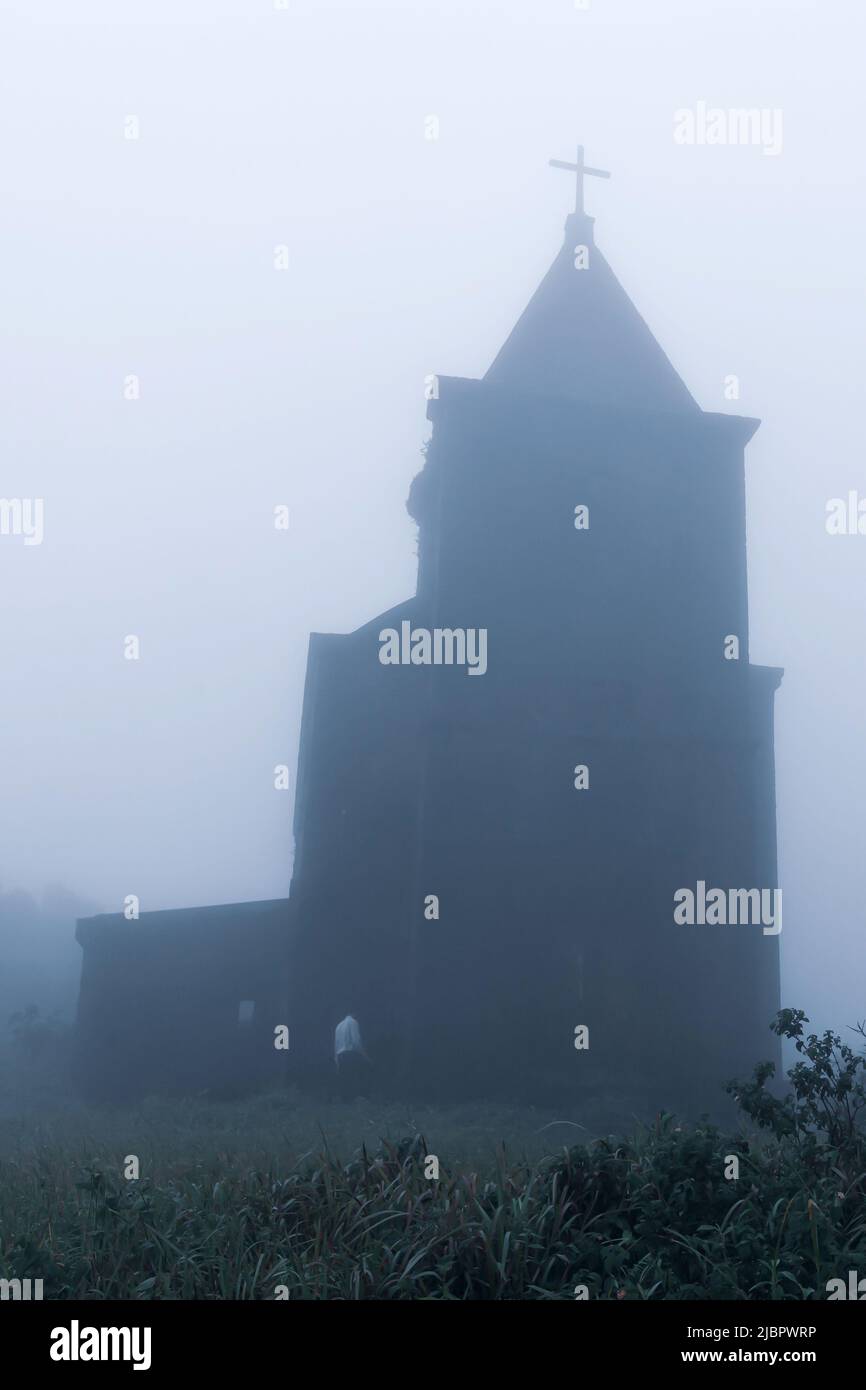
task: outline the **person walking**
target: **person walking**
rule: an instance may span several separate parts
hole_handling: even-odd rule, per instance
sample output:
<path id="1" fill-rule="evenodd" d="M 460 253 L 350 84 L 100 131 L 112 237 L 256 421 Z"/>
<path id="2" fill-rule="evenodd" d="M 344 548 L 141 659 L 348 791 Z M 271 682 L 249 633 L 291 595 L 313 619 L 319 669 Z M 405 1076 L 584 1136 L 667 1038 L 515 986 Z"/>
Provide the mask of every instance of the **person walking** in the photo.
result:
<path id="1" fill-rule="evenodd" d="M 371 1068 L 370 1060 L 364 1048 L 359 1025 L 353 1015 L 347 1014 L 336 1026 L 334 1038 L 334 1055 L 338 1078 L 340 1096 L 344 1100 L 350 1100 L 365 1094 L 369 1086 L 369 1079 Z"/>

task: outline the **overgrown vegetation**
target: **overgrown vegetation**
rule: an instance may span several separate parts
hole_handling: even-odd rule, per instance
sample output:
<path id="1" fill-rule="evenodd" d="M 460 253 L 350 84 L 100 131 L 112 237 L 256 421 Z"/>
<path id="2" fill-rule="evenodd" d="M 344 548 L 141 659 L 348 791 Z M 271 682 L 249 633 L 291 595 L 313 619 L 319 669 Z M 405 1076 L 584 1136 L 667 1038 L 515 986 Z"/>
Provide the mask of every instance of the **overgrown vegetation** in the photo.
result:
<path id="1" fill-rule="evenodd" d="M 788 1073 L 790 1090 L 780 1099 L 766 1089 L 775 1071 L 771 1062 L 758 1065 L 749 1083 L 732 1082 L 728 1087 L 745 1113 L 780 1139 L 793 1138 L 802 1156 L 814 1159 L 828 1149 L 856 1155 L 862 1151 L 863 1137 L 861 1119 L 866 1103 L 866 1054 L 856 1052 L 832 1031 L 804 1036 L 803 1024 L 809 1021 L 801 1010 L 785 1009 L 778 1014 L 771 1027 L 776 1034 L 791 1041 L 802 1058 Z M 862 1022 L 853 1031 L 866 1038 L 866 1026 Z"/>
<path id="2" fill-rule="evenodd" d="M 600 1138 L 544 1155 L 528 1152 L 530 1134 L 539 1146 L 564 1132 L 535 1114 L 475 1109 L 464 1131 L 459 1114 L 429 1111 L 408 1117 L 363 1103 L 326 1110 L 315 1151 L 299 1153 L 298 1138 L 308 1138 L 309 1104 L 287 1092 L 234 1106 L 153 1102 L 136 1113 L 66 1117 L 53 1128 L 4 1126 L 0 1138 L 0 1277 L 42 1278 L 50 1298 L 274 1299 L 281 1288 L 290 1299 L 573 1299 L 579 1285 L 594 1299 L 824 1299 L 827 1281 L 866 1268 L 866 1145 L 859 1121 L 865 1103 L 863 1058 L 830 1033 L 804 1036 L 802 1012 L 784 1010 L 774 1025 L 801 1053 L 785 1095 L 772 1094 L 768 1064 L 731 1088 L 753 1128 L 731 1136 L 707 1122 L 688 1126 L 665 1114 L 623 1139 Z M 359 1125 L 364 1134 L 392 1132 L 384 1141 L 364 1140 L 350 1158 L 339 1146 Z M 141 1161 L 138 1181 L 124 1178 L 124 1165 L 133 1152 Z M 429 1177 L 431 1153 L 439 1158 L 439 1179 Z M 493 1133 L 510 1141 L 493 1148 Z"/>

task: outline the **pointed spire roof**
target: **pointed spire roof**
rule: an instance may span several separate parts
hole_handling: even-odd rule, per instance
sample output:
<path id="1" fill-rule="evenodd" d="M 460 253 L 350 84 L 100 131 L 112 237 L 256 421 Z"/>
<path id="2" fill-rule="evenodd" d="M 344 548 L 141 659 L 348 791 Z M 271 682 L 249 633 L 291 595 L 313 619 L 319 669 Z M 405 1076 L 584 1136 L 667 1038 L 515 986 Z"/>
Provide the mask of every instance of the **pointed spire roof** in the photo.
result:
<path id="1" fill-rule="evenodd" d="M 572 398 L 599 404 L 657 411 L 697 411 L 699 407 L 608 265 L 593 239 L 594 219 L 579 210 L 566 219 L 564 245 L 486 374 L 485 381 L 523 393 Z M 576 269 L 577 247 L 586 247 L 586 268 Z M 580 170 L 578 208 L 583 203 Z"/>

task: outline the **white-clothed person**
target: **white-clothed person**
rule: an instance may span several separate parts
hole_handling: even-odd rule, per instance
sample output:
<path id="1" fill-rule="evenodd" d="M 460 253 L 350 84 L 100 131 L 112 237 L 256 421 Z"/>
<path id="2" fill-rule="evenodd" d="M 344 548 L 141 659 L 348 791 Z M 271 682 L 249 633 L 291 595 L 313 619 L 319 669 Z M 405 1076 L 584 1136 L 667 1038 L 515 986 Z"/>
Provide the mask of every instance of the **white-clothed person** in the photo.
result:
<path id="1" fill-rule="evenodd" d="M 350 1013 L 338 1024 L 335 1030 L 334 1045 L 335 1062 L 339 1065 L 340 1054 L 346 1052 L 355 1052 L 365 1055 L 359 1026 L 357 1021 Z"/>
<path id="2" fill-rule="evenodd" d="M 341 1096 L 345 1099 L 352 1099 L 362 1093 L 369 1077 L 370 1065 L 364 1046 L 359 1025 L 353 1015 L 348 1014 L 336 1025 L 334 1037 L 334 1055 L 340 1086 Z"/>

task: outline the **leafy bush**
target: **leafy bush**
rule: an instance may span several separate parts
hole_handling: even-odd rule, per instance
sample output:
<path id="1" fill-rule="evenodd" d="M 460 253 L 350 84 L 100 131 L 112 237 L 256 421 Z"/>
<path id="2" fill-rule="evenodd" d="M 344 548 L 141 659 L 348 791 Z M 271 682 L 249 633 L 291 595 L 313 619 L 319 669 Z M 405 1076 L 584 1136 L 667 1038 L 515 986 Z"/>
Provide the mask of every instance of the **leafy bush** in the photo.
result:
<path id="1" fill-rule="evenodd" d="M 775 1072 L 774 1064 L 766 1062 L 757 1066 L 749 1082 L 730 1082 L 727 1088 L 747 1115 L 780 1139 L 791 1138 L 814 1157 L 820 1146 L 836 1149 L 846 1155 L 857 1156 L 864 1147 L 863 1113 L 866 1102 L 866 1056 L 843 1043 L 839 1035 L 827 1030 L 820 1037 L 813 1033 L 804 1037 L 803 1024 L 810 1022 L 802 1010 L 784 1009 L 770 1026 L 777 1035 L 793 1041 L 797 1051 L 804 1059 L 787 1072 L 791 1090 L 779 1099 L 766 1089 Z M 853 1030 L 865 1037 L 864 1023 Z"/>

